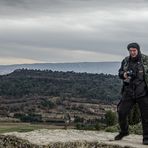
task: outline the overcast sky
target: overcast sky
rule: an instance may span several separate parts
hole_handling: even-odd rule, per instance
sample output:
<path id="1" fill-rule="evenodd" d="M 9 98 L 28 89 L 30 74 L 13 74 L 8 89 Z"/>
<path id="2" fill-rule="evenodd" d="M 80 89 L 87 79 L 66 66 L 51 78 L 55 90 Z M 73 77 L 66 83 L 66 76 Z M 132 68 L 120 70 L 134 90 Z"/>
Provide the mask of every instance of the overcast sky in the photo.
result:
<path id="1" fill-rule="evenodd" d="M 148 0 L 126 0 L 122 1 L 116 0 L 0 0 L 0 64 L 42 63 L 61 62 L 85 62 L 108 61 L 121 61 L 128 53 L 126 48 L 128 43 L 133 42 L 138 42 L 140 45 L 143 53 L 148 54 Z"/>

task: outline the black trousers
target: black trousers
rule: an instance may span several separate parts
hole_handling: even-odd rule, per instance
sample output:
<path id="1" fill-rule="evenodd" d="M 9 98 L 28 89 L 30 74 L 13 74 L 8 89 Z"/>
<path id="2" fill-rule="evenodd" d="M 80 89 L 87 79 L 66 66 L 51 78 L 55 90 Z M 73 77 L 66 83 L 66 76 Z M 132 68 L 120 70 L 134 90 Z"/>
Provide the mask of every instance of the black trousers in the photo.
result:
<path id="1" fill-rule="evenodd" d="M 137 99 L 127 98 L 122 98 L 117 107 L 118 117 L 120 128 L 122 133 L 124 133 L 128 132 L 128 122 L 127 117 L 135 103 L 138 103 L 141 114 L 142 123 L 143 131 L 143 137 L 144 139 L 148 139 L 148 95 L 145 96 Z"/>

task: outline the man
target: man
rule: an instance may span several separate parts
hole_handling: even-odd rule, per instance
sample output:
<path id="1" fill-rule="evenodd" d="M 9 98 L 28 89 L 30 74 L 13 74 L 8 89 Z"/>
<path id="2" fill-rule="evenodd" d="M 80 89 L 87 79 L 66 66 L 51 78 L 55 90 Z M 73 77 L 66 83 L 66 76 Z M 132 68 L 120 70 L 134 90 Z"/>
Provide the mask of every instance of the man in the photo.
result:
<path id="1" fill-rule="evenodd" d="M 71 118 L 70 113 L 66 113 L 68 112 L 64 113 L 64 121 L 65 125 L 64 128 L 67 129 L 70 124 L 71 120 Z"/>
<path id="2" fill-rule="evenodd" d="M 130 43 L 127 47 L 127 48 L 129 52 L 129 56 L 124 59 L 121 64 L 121 68 L 119 70 L 119 77 L 123 80 L 123 84 L 122 91 L 121 90 L 122 97 L 117 107 L 118 114 L 118 118 L 121 131 L 120 132 L 115 138 L 115 140 L 120 140 L 125 136 L 129 135 L 127 117 L 130 111 L 136 102 L 137 103 L 138 103 L 140 109 L 142 121 L 143 131 L 143 144 L 148 145 L 148 56 L 141 54 L 140 47 L 137 43 Z"/>

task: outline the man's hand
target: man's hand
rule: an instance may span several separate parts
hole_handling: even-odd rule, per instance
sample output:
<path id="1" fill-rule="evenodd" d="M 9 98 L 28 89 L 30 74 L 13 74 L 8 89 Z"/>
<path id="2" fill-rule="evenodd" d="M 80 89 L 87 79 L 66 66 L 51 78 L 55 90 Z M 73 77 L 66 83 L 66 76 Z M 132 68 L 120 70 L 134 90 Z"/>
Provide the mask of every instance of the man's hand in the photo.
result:
<path id="1" fill-rule="evenodd" d="M 123 75 L 125 79 L 129 79 L 128 78 L 127 72 L 124 72 L 124 75 Z"/>

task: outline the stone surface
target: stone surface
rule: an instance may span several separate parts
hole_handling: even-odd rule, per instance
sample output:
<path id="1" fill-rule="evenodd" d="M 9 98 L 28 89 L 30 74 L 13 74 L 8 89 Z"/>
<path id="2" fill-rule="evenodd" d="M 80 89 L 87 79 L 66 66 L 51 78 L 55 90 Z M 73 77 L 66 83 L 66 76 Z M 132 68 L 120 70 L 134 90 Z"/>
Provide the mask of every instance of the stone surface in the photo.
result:
<path id="1" fill-rule="evenodd" d="M 29 132 L 20 133 L 16 132 L 6 133 L 2 135 L 16 137 L 20 139 L 23 139 L 26 143 L 28 142 L 33 145 L 31 146 L 42 148 L 42 147 L 61 148 L 97 148 L 95 147 L 110 148 L 148 148 L 148 146 L 142 144 L 142 135 L 130 135 L 126 137 L 123 138 L 123 140 L 117 141 L 115 141 L 113 140 L 115 136 L 118 133 L 111 133 L 100 131 L 94 131 L 74 130 L 70 130 L 72 129 L 64 130 L 56 130 L 40 129 L 42 130 L 37 130 Z"/>

